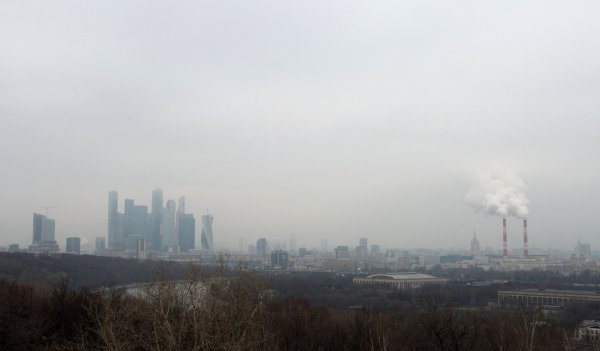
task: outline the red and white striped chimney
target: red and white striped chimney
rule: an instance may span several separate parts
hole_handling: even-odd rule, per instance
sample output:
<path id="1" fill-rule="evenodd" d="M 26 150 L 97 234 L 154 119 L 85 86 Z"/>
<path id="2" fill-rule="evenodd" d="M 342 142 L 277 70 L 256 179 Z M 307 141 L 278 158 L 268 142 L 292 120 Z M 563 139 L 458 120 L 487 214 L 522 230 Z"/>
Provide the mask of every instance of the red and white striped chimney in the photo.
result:
<path id="1" fill-rule="evenodd" d="M 503 257 L 507 257 L 508 256 L 507 245 L 507 237 L 506 222 L 506 218 L 503 218 Z"/>
<path id="2" fill-rule="evenodd" d="M 528 243 L 527 224 L 527 219 L 525 219 L 523 220 L 524 232 L 523 236 L 524 242 L 524 256 L 527 257 L 528 255 Z"/>

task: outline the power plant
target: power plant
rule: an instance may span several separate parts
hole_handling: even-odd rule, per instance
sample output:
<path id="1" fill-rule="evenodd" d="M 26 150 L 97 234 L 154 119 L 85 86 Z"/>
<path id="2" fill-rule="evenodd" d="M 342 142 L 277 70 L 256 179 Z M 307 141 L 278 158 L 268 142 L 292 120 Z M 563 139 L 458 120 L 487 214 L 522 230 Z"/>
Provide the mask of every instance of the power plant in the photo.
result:
<path id="1" fill-rule="evenodd" d="M 523 249 L 524 247 L 523 255 L 524 257 L 528 257 L 528 242 L 527 223 L 527 219 L 523 219 Z M 506 258 L 507 256 L 508 258 L 507 237 L 507 222 L 506 218 L 503 218 L 503 249 L 502 256 Z"/>

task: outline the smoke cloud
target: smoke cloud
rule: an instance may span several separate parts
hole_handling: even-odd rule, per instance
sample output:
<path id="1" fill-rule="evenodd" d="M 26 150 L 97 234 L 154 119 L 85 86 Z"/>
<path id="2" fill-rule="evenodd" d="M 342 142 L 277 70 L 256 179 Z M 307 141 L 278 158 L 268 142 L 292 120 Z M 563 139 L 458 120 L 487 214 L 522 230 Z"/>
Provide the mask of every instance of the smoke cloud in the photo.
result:
<path id="1" fill-rule="evenodd" d="M 529 201 L 525 193 L 526 186 L 524 181 L 517 176 L 512 175 L 499 177 L 488 174 L 482 174 L 476 177 L 476 181 L 466 195 L 465 199 L 468 205 L 472 207 L 477 211 L 489 215 L 496 215 L 504 217 L 512 216 L 519 218 L 526 218 L 529 212 L 528 205 Z"/>

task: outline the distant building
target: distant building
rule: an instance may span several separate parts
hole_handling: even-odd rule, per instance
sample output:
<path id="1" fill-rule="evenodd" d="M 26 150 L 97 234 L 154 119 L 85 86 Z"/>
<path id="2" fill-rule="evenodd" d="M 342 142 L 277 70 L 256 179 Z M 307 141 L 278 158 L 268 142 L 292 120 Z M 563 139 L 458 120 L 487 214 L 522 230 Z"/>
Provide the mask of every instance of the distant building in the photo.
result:
<path id="1" fill-rule="evenodd" d="M 195 219 L 193 214 L 182 214 L 181 216 L 179 230 L 179 243 L 181 252 L 186 252 L 195 248 Z"/>
<path id="2" fill-rule="evenodd" d="M 19 244 L 10 244 L 8 248 L 8 252 L 13 253 L 19 252 L 20 250 Z"/>
<path id="3" fill-rule="evenodd" d="M 163 210 L 163 219 L 161 225 L 161 239 L 162 251 L 173 251 L 177 249 L 178 243 L 178 233 L 175 232 L 176 226 L 176 204 L 174 200 L 168 200 L 164 209 Z"/>
<path id="4" fill-rule="evenodd" d="M 471 241 L 471 246 L 470 251 L 472 255 L 477 256 L 481 255 L 481 251 L 480 244 L 476 236 L 475 231 L 473 234 L 473 238 Z"/>
<path id="5" fill-rule="evenodd" d="M 410 272 L 403 273 L 377 274 L 364 277 L 353 278 L 353 283 L 363 285 L 388 285 L 401 290 L 405 290 L 419 288 L 425 286 L 429 286 L 433 285 L 442 286 L 446 284 L 449 280 L 445 278 L 440 278 L 425 274 Z"/>
<path id="6" fill-rule="evenodd" d="M 591 258 L 592 256 L 591 250 L 591 246 L 590 244 L 578 242 L 578 244 L 575 249 L 577 256 L 587 258 Z"/>
<path id="7" fill-rule="evenodd" d="M 337 246 L 337 247 L 335 250 L 335 255 L 336 259 L 347 258 L 351 257 L 350 256 L 350 252 L 348 246 Z"/>
<path id="8" fill-rule="evenodd" d="M 368 239 L 363 237 L 359 239 L 359 247 L 364 250 L 367 251 L 368 249 Z"/>
<path id="9" fill-rule="evenodd" d="M 161 189 L 157 189 L 152 191 L 152 204 L 150 218 L 150 228 L 149 235 L 145 238 L 147 239 L 148 249 L 158 251 L 161 249 L 161 225 L 163 218 L 163 193 Z"/>
<path id="10" fill-rule="evenodd" d="M 282 250 L 276 250 L 271 253 L 271 267 L 274 269 L 279 269 L 286 270 L 288 267 L 288 254 L 286 251 Z"/>
<path id="11" fill-rule="evenodd" d="M 440 264 L 440 256 L 438 255 L 434 255 L 431 254 L 427 255 L 423 255 L 419 256 L 419 264 L 425 266 L 431 266 Z"/>
<path id="12" fill-rule="evenodd" d="M 298 252 L 298 255 L 302 257 L 307 256 L 312 254 L 313 253 L 306 248 L 300 248 Z"/>
<path id="13" fill-rule="evenodd" d="M 44 215 L 33 213 L 33 235 L 32 244 L 44 242 L 46 243 L 55 241 L 55 220 L 51 219 Z"/>
<path id="14" fill-rule="evenodd" d="M 129 235 L 140 236 L 146 238 L 150 235 L 148 234 L 149 220 L 148 207 L 141 205 L 135 205 L 132 210 L 131 219 L 132 223 L 131 224 L 131 231 Z M 136 247 L 129 247 L 130 249 L 134 249 Z"/>
<path id="15" fill-rule="evenodd" d="M 30 252 L 39 253 L 55 253 L 59 252 L 59 247 L 55 240 L 55 221 L 44 215 L 33 213 L 33 223 L 32 244 L 29 248 Z"/>
<path id="16" fill-rule="evenodd" d="M 136 257 L 141 260 L 146 259 L 148 254 L 148 244 L 146 240 L 142 238 L 137 239 L 136 252 Z"/>
<path id="17" fill-rule="evenodd" d="M 96 237 L 95 242 L 95 250 L 97 254 L 104 254 L 106 247 L 106 239 L 103 237 Z"/>
<path id="18" fill-rule="evenodd" d="M 183 216 L 184 213 L 185 215 L 185 197 L 181 196 L 178 201 L 178 204 L 176 213 L 176 217 L 175 230 L 177 234 L 177 246 L 181 248 L 181 245 L 179 241 L 180 230 L 181 220 Z"/>
<path id="19" fill-rule="evenodd" d="M 526 306 L 564 306 L 573 302 L 600 302 L 600 294 L 596 291 L 570 290 L 546 289 L 523 289 L 521 290 L 516 290 L 498 291 L 498 304 L 504 306 L 511 306 L 515 307 Z"/>
<path id="20" fill-rule="evenodd" d="M 67 253 L 80 254 L 80 247 L 81 239 L 78 237 L 70 237 L 66 239 L 66 251 Z"/>
<path id="21" fill-rule="evenodd" d="M 295 234 L 291 234 L 290 236 L 288 248 L 291 254 L 296 254 L 297 250 L 297 243 L 296 236 Z"/>
<path id="22" fill-rule="evenodd" d="M 381 249 L 380 245 L 376 245 L 374 244 L 372 245 L 371 246 L 371 255 L 376 256 L 377 256 L 381 253 Z"/>
<path id="23" fill-rule="evenodd" d="M 118 236 L 119 225 L 118 214 L 118 191 L 110 191 L 108 194 L 108 243 L 109 247 L 114 248 L 118 248 L 123 244 Z"/>
<path id="24" fill-rule="evenodd" d="M 268 251 L 268 243 L 266 239 L 264 238 L 260 238 L 257 242 L 256 247 L 256 251 L 257 255 L 262 256 L 266 255 Z"/>
<path id="25" fill-rule="evenodd" d="M 214 249 L 213 242 L 213 230 L 212 226 L 213 222 L 213 216 L 207 214 L 202 216 L 202 224 L 201 239 L 201 243 L 202 249 L 209 250 Z"/>

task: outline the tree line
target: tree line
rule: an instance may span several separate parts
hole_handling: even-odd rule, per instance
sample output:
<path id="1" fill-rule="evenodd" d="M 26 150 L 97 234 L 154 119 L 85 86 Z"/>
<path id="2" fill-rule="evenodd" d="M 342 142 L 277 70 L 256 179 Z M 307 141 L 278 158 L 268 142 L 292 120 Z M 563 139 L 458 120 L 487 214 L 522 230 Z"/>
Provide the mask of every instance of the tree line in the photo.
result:
<path id="1" fill-rule="evenodd" d="M 95 349 L 118 350 L 546 350 L 581 349 L 569 332 L 547 319 L 538 311 L 511 311 L 455 308 L 442 292 L 433 291 L 428 295 L 423 294 L 417 303 L 377 311 L 364 308 L 356 310 L 338 309 L 312 304 L 306 298 L 277 295 L 267 278 L 243 269 L 230 270 L 223 267 L 204 269 L 192 265 L 187 267 L 181 279 L 173 281 L 168 271 L 162 269 L 155 275 L 154 284 L 146 286 L 141 294 L 129 294 L 121 289 L 90 290 L 83 288 L 70 288 L 66 277 L 49 289 L 41 289 L 15 282 L 0 281 L 0 350 L 84 350 Z"/>

